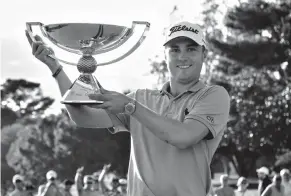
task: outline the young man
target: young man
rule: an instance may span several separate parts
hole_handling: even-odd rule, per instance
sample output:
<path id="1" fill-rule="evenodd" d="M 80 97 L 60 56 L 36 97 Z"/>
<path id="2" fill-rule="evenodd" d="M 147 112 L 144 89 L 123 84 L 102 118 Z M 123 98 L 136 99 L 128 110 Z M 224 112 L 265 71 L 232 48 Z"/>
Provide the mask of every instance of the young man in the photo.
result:
<path id="1" fill-rule="evenodd" d="M 78 168 L 75 177 L 75 182 L 78 193 L 79 196 L 101 196 L 103 195 L 101 191 L 102 190 L 97 190 L 95 189 L 93 176 L 89 175 L 86 175 L 83 177 L 83 171 L 84 167 L 80 167 L 82 168 Z M 83 179 L 83 183 L 82 184 L 82 179 Z"/>
<path id="2" fill-rule="evenodd" d="M 284 186 L 282 184 L 282 180 L 281 176 L 276 174 L 273 178 L 273 179 L 272 183 L 268 185 L 261 195 L 264 196 L 283 196 L 285 195 Z"/>
<path id="3" fill-rule="evenodd" d="M 215 190 L 215 195 L 218 196 L 235 196 L 235 194 L 233 188 L 230 187 L 228 183 L 229 178 L 228 175 L 224 175 L 226 174 L 222 175 L 221 174 L 220 180 L 221 186 Z"/>
<path id="4" fill-rule="evenodd" d="M 270 185 L 272 182 L 269 177 L 269 173 L 270 173 L 268 168 L 264 166 L 256 170 L 257 171 L 258 179 L 259 179 L 258 192 L 259 196 L 262 195 L 262 194 L 268 185 Z"/>
<path id="5" fill-rule="evenodd" d="M 46 175 L 47 183 L 39 186 L 38 193 L 37 195 L 40 196 L 63 196 L 61 189 L 58 183 L 56 182 L 57 178 L 57 173 L 53 170 L 51 170 L 46 173 Z"/>
<path id="6" fill-rule="evenodd" d="M 211 178 L 209 165 L 221 139 L 227 123 L 229 114 L 230 100 L 227 92 L 222 86 L 207 86 L 199 80 L 201 70 L 207 47 L 204 39 L 202 30 L 200 26 L 187 22 L 181 22 L 168 29 L 165 44 L 165 55 L 170 77 L 161 90 L 140 89 L 128 96 L 101 88 L 101 94 L 93 94 L 88 96 L 92 99 L 104 101 L 104 103 L 91 108 L 87 106 L 66 106 L 71 118 L 78 126 L 87 127 L 100 127 L 102 123 L 106 121 L 106 115 L 110 116 L 110 121 L 115 128 L 115 132 L 128 130 L 131 134 L 131 154 L 128 173 L 128 196 L 165 196 L 190 195 L 205 196 L 210 188 Z M 50 68 L 58 83 L 62 94 L 71 86 L 71 82 L 58 63 L 47 55 L 54 53 L 44 45 L 40 38 L 36 37 L 38 41 L 33 44 L 28 36 L 28 41 L 32 44 L 33 54 Z"/>
<path id="7" fill-rule="evenodd" d="M 290 173 L 289 169 L 284 169 L 286 168 L 282 169 L 280 172 L 280 175 L 282 179 L 282 185 L 284 186 L 285 192 L 285 196 L 291 196 L 291 186 Z"/>
<path id="8" fill-rule="evenodd" d="M 24 188 L 24 177 L 18 174 L 17 174 L 13 176 L 12 181 L 13 184 L 15 188 L 11 193 L 8 193 L 8 196 L 28 196 L 28 194 L 26 190 Z"/>

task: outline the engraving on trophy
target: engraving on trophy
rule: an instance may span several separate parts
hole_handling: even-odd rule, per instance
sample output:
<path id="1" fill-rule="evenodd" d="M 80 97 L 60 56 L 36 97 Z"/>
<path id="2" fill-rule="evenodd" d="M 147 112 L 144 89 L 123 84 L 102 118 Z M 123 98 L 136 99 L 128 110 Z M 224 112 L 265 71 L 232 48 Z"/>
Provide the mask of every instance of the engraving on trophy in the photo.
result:
<path id="1" fill-rule="evenodd" d="M 142 22 L 136 21 L 132 23 L 132 28 L 122 26 L 105 24 L 83 23 L 71 23 L 53 24 L 45 25 L 39 22 L 26 22 L 27 30 L 32 40 L 34 40 L 32 29 L 33 25 L 39 26 L 44 36 L 55 45 L 69 52 L 81 55 L 77 63 L 68 62 L 56 57 L 52 55 L 49 56 L 63 63 L 71 65 L 75 65 L 80 73 L 79 77 L 75 80 L 63 97 L 61 102 L 65 104 L 94 104 L 103 103 L 103 101 L 98 101 L 89 99 L 88 94 L 95 93 L 100 93 L 100 87 L 96 77 L 92 74 L 96 71 L 97 67 L 117 62 L 125 58 L 137 49 L 146 37 L 145 34 L 149 29 L 150 25 L 148 22 Z M 108 62 L 98 63 L 97 62 L 94 56 L 100 54 L 112 51 L 125 43 L 132 36 L 136 26 L 143 26 L 143 32 L 139 39 L 132 47 L 131 49 L 124 54 Z"/>

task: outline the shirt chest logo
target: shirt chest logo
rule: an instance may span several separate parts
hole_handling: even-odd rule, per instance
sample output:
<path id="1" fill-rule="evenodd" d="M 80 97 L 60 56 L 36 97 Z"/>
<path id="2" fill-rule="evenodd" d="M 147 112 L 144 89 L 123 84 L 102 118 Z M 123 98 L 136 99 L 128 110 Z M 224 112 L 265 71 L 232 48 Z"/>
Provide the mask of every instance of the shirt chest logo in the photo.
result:
<path id="1" fill-rule="evenodd" d="M 208 118 L 206 119 L 212 123 L 214 123 L 214 118 L 210 116 L 205 117 Z"/>

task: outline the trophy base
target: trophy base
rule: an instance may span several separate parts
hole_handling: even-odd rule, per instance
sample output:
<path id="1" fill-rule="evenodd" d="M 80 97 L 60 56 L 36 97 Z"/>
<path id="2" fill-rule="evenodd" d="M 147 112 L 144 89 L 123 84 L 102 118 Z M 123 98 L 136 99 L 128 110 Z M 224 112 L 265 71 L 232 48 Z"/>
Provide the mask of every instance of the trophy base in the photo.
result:
<path id="1" fill-rule="evenodd" d="M 71 100 L 70 100 L 61 100 L 62 105 L 63 104 L 74 105 L 92 105 L 90 104 L 95 105 L 101 104 L 104 102 L 100 101 L 96 101 L 92 100 L 92 102 L 88 101 Z"/>
<path id="2" fill-rule="evenodd" d="M 93 75 L 89 74 L 81 74 L 78 79 L 76 79 L 69 89 L 67 91 L 63 97 L 61 101 L 62 104 L 79 105 L 87 105 L 102 104 L 103 102 L 104 101 L 94 100 L 90 99 L 88 95 L 91 94 L 96 94 L 100 93 L 100 88 L 98 84 L 97 80 Z"/>

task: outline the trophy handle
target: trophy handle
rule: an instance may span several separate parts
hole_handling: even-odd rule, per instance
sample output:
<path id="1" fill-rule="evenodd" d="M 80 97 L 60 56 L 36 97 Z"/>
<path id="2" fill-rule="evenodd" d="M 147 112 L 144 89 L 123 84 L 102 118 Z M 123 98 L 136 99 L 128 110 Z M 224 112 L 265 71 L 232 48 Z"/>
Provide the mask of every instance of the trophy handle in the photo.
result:
<path id="1" fill-rule="evenodd" d="M 145 25 L 145 28 L 143 33 L 136 44 L 127 52 L 121 56 L 113 60 L 106 62 L 97 64 L 99 65 L 97 66 L 101 66 L 111 64 L 119 61 L 125 58 L 135 51 L 141 44 L 144 40 L 146 38 L 146 34 L 149 30 L 150 26 L 150 24 L 149 22 L 139 21 L 134 21 L 132 24 L 132 26 L 133 32 L 136 25 Z M 119 46 L 117 44 L 117 46 L 112 49 L 114 49 Z"/>
<path id="2" fill-rule="evenodd" d="M 39 22 L 27 22 L 26 25 L 26 29 L 30 38 L 33 42 L 36 42 L 35 37 L 33 35 L 32 26 L 38 26 L 40 27 L 41 31 L 46 38 L 47 36 L 45 32 L 42 28 L 43 28 L 43 23 Z M 77 66 L 77 63 L 72 63 L 58 58 L 54 55 L 51 54 L 49 55 L 48 56 L 54 59 L 63 63 L 65 63 L 71 65 Z"/>

